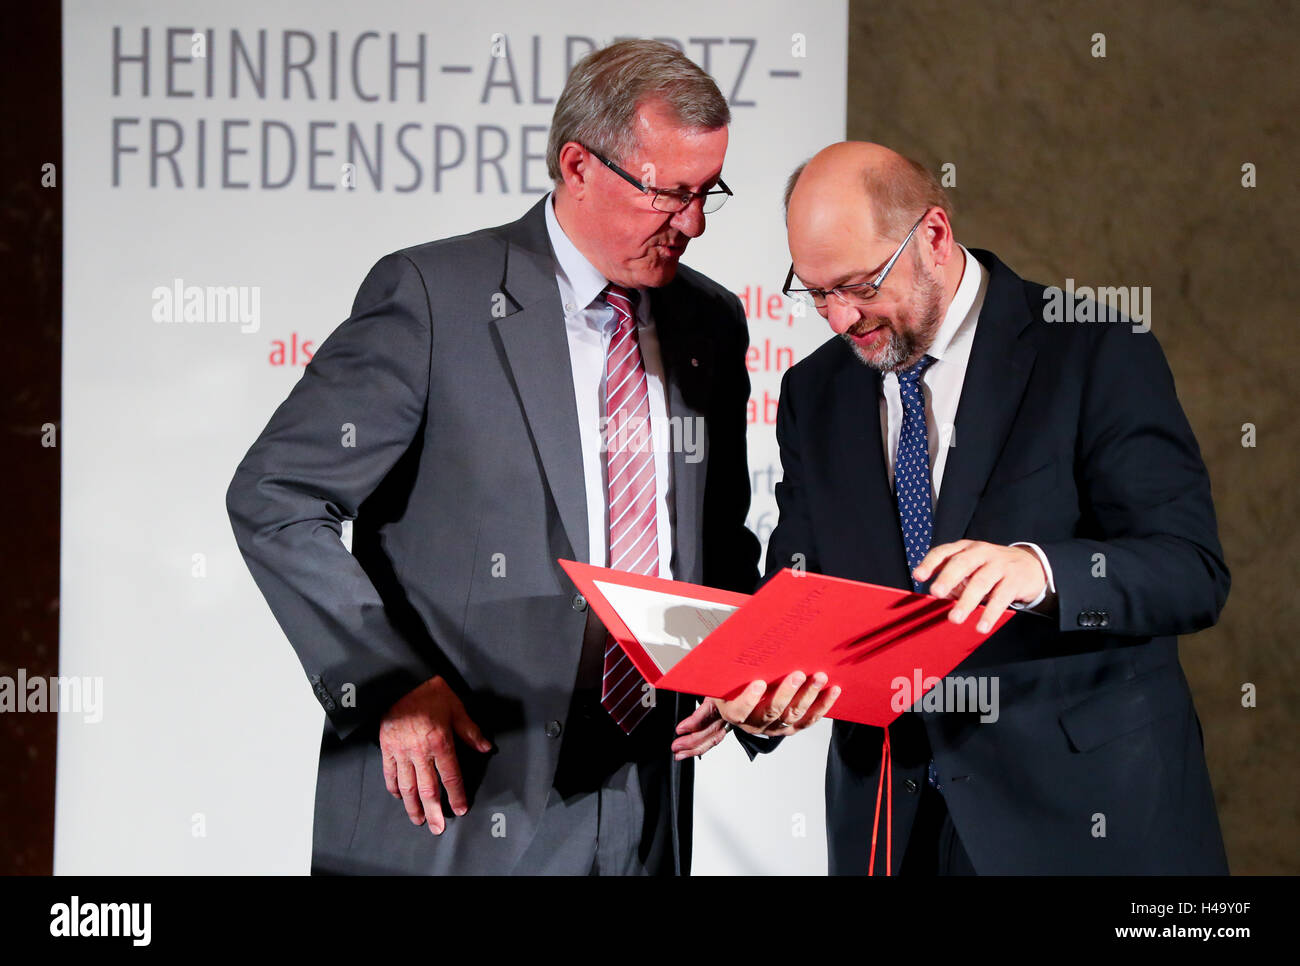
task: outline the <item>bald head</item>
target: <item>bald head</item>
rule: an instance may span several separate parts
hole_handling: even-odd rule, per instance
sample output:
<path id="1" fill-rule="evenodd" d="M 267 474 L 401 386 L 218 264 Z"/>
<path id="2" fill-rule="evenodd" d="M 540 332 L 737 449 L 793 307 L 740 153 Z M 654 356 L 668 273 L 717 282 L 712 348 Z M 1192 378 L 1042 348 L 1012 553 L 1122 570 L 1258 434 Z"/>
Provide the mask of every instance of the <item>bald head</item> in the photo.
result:
<path id="1" fill-rule="evenodd" d="M 789 225 L 793 212 L 801 218 L 839 214 L 844 218 L 855 218 L 866 212 L 871 220 L 868 229 L 875 237 L 899 240 L 923 210 L 933 207 L 942 208 L 950 217 L 952 210 L 951 200 L 934 175 L 919 163 L 882 145 L 866 142 L 841 142 L 829 146 L 795 169 L 788 180 L 783 200 Z"/>
<path id="2" fill-rule="evenodd" d="M 950 203 L 944 189 L 923 166 L 881 145 L 862 142 L 844 142 L 828 146 L 793 173 L 786 191 L 787 233 L 797 288 L 815 290 L 810 296 L 834 332 L 846 339 L 863 362 L 881 371 L 897 371 L 915 362 L 930 346 L 963 275 L 965 259 L 954 240 L 948 214 Z"/>

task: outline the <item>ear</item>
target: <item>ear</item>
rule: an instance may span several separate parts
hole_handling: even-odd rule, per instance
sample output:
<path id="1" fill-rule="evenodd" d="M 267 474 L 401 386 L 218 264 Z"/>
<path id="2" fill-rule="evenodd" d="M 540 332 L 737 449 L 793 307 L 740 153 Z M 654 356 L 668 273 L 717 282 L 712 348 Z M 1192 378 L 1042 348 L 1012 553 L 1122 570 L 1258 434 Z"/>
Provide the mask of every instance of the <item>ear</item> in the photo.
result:
<path id="1" fill-rule="evenodd" d="M 568 141 L 561 147 L 558 158 L 561 176 L 566 189 L 575 200 L 580 200 L 585 196 L 587 177 L 591 172 L 586 150 L 575 141 Z"/>
<path id="2" fill-rule="evenodd" d="M 942 267 L 952 258 L 955 247 L 955 241 L 951 224 L 945 211 L 938 207 L 930 209 L 921 225 L 917 229 L 920 245 L 928 250 L 935 266 Z"/>

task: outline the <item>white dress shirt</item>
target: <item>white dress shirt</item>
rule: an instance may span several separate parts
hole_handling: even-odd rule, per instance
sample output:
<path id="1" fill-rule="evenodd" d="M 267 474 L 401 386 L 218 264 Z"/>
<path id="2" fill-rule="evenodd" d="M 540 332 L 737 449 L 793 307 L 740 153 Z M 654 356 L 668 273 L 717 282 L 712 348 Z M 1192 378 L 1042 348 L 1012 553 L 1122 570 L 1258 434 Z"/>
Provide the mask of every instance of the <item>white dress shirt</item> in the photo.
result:
<path id="1" fill-rule="evenodd" d="M 556 260 L 556 278 L 563 307 L 577 408 L 584 476 L 589 538 L 588 563 L 607 567 L 609 538 L 606 454 L 601 450 L 601 420 L 605 413 L 605 375 L 607 347 L 617 323 L 614 310 L 600 296 L 609 283 L 563 232 L 554 211 L 554 193 L 549 195 L 545 207 L 546 225 Z M 648 289 L 641 289 L 636 309 L 638 342 L 647 381 L 656 478 L 657 535 L 659 555 L 658 576 L 670 580 L 675 515 L 672 497 L 671 451 L 660 441 L 668 440 L 665 377 L 656 327 L 651 316 Z"/>
<path id="2" fill-rule="evenodd" d="M 956 292 L 932 344 L 926 353 L 935 360 L 922 374 L 919 380 L 925 405 L 933 506 L 937 508 L 948 454 L 954 440 L 955 419 L 979 316 L 987 290 L 989 276 L 987 270 L 964 246 L 957 245 L 964 259 L 963 273 Z M 880 403 L 881 432 L 890 486 L 894 487 L 894 469 L 902 423 L 903 411 L 898 379 L 894 372 L 883 375 Z M 1051 568 L 1042 549 L 1033 543 L 1018 542 L 1011 545 L 1025 547 L 1035 554 L 1043 567 L 1047 580 L 1045 591 L 1031 603 L 1014 606 L 1020 609 L 1039 609 L 1049 596 L 1055 594 Z"/>

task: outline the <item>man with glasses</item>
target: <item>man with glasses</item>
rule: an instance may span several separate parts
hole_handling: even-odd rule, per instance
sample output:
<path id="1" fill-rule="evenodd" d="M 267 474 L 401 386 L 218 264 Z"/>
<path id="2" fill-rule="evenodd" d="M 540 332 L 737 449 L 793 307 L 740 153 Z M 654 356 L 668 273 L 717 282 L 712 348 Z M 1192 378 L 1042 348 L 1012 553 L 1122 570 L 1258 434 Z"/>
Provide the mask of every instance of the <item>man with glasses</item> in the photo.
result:
<path id="1" fill-rule="evenodd" d="M 557 564 L 558 557 L 749 593 L 757 582 L 758 541 L 744 526 L 750 494 L 746 460 L 747 330 L 739 299 L 679 260 L 731 192 L 722 179 L 730 110 L 711 78 L 671 46 L 627 40 L 593 53 L 576 65 L 556 106 L 547 156 L 555 190 L 515 223 L 410 248 L 380 259 L 360 288 L 351 316 L 330 336 L 235 473 L 227 498 L 236 536 L 253 575 L 303 664 L 327 716 L 317 783 L 313 862 L 315 872 L 684 874 L 689 871 L 692 760 L 728 733 L 712 703 L 652 690 L 617 647 Z M 350 556 L 336 537 L 347 519 L 354 522 Z"/>
<path id="2" fill-rule="evenodd" d="M 784 291 L 813 305 L 836 336 L 785 373 L 776 424 L 784 477 L 776 489 L 780 517 L 768 547 L 768 575 L 786 566 L 957 599 L 948 619 L 988 630 L 1007 606 L 1022 610 L 950 674 L 997 683 L 997 712 L 916 706 L 885 730 L 837 721 L 833 727 L 826 786 L 830 870 L 850 874 L 1226 873 L 1227 867 L 1198 721 L 1177 654 L 1177 636 L 1215 623 L 1229 588 L 1206 471 L 1155 337 L 1098 307 L 1091 325 L 1051 321 L 1041 286 L 1022 280 L 992 254 L 956 243 L 945 191 L 926 169 L 877 144 L 843 143 L 826 148 L 793 174 L 786 193 L 788 240 L 793 261 Z M 753 734 L 792 735 L 808 716 L 804 698 L 754 705 L 765 686 L 718 707 L 727 718 Z"/>

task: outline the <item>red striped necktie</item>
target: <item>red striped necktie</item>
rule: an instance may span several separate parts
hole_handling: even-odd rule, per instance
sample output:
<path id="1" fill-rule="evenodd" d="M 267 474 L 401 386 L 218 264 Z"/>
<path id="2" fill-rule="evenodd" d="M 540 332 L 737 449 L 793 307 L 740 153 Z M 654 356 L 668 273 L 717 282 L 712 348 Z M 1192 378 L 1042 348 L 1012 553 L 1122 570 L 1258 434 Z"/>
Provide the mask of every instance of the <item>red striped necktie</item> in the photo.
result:
<path id="1" fill-rule="evenodd" d="M 611 283 L 604 291 L 604 299 L 614 309 L 616 326 L 606 352 L 605 389 L 606 430 L 602 444 L 606 451 L 609 522 L 609 568 L 657 577 L 659 564 L 656 495 L 656 472 L 651 432 L 648 383 L 639 347 L 632 300 L 627 290 Z M 619 727 L 628 734 L 653 710 L 654 692 L 613 637 L 607 635 L 601 702 Z"/>

